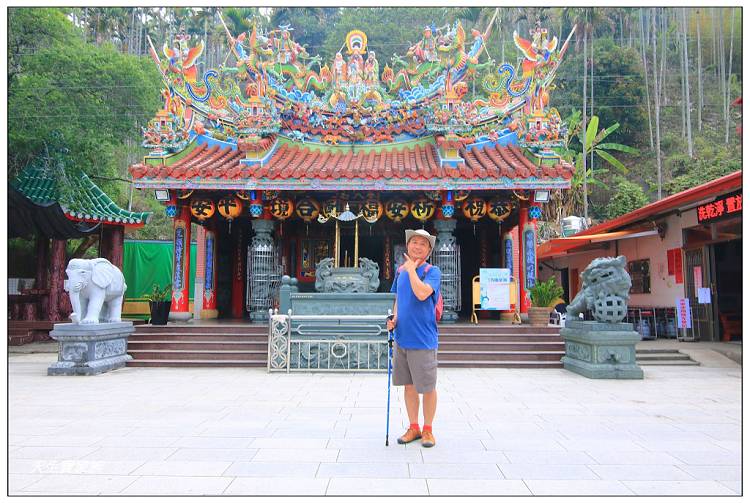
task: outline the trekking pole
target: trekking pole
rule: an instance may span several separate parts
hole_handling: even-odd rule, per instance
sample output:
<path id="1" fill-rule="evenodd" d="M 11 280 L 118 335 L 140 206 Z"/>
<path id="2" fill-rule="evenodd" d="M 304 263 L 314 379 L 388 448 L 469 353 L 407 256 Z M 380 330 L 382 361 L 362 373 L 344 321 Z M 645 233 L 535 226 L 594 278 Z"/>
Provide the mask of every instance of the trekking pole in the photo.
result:
<path id="1" fill-rule="evenodd" d="M 388 375 L 387 412 L 386 435 L 385 445 L 388 446 L 389 444 L 389 421 L 390 407 L 391 385 L 392 358 L 393 354 L 393 333 L 390 329 L 388 332 Z M 392 320 L 394 316 L 389 308 L 387 320 Z"/>

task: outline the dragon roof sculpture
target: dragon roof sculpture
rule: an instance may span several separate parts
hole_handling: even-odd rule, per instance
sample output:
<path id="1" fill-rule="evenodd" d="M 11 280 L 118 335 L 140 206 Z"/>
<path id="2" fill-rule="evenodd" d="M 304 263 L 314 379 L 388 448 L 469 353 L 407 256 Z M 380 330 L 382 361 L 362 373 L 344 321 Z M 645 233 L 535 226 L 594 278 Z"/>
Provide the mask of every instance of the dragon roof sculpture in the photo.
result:
<path id="1" fill-rule="evenodd" d="M 514 32 L 514 41 L 522 56 L 515 65 L 494 62 L 484 49 L 495 19 L 482 31 L 473 28 L 468 36 L 460 21 L 440 27 L 425 27 L 419 40 L 401 56 L 395 54 L 382 68 L 375 48 L 369 46 L 366 33 L 358 29 L 348 33 L 341 50 L 329 61 L 323 61 L 294 40 L 294 28 L 285 25 L 264 33 L 255 23 L 248 32 L 233 34 L 221 18 L 228 44 L 226 64 L 198 75 L 197 65 L 204 51 L 204 41 L 194 43 L 182 30 L 172 42 L 164 41 L 161 58 L 149 38 L 150 52 L 163 77 L 165 107 L 144 130 L 144 146 L 153 150 L 151 155 L 165 155 L 181 150 L 190 139 L 199 134 L 232 144 L 250 145 L 274 134 L 294 142 L 361 145 L 409 141 L 438 134 L 459 135 L 464 144 L 511 135 L 515 143 L 533 150 L 544 150 L 561 143 L 565 135 L 557 110 L 548 108 L 550 87 L 570 41 L 570 35 L 559 50 L 556 36 L 549 40 L 547 30 L 536 25 L 527 41 Z M 469 77 L 476 78 L 488 95 L 466 101 Z"/>

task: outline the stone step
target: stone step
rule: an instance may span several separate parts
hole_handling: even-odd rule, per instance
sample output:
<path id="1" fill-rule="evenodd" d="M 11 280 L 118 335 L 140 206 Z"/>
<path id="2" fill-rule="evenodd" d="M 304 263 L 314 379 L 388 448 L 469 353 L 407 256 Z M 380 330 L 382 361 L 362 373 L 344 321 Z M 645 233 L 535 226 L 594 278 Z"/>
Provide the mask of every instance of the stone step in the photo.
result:
<path id="1" fill-rule="evenodd" d="M 464 341 L 468 340 L 477 341 L 489 340 L 508 341 L 556 341 L 563 342 L 563 338 L 556 334 L 469 334 L 445 334 L 441 332 L 438 337 L 439 341 L 450 340 L 459 340 Z"/>
<path id="2" fill-rule="evenodd" d="M 195 334 L 199 335 L 204 334 L 231 335 L 257 335 L 268 334 L 268 329 L 267 325 L 234 327 L 230 326 L 186 326 L 180 325 L 172 327 L 164 326 L 143 325 L 135 327 L 135 334 L 146 334 L 153 335 L 158 334 L 162 335 L 177 334 L 191 335 Z"/>
<path id="3" fill-rule="evenodd" d="M 657 353 L 655 354 L 670 353 L 680 353 L 680 351 L 676 349 L 640 349 L 636 348 L 636 354 L 652 354 Z"/>
<path id="4" fill-rule="evenodd" d="M 231 361 L 258 360 L 267 361 L 267 350 L 214 350 L 206 351 L 163 349 L 146 349 L 142 350 L 138 349 L 134 350 L 128 348 L 128 353 L 136 360 L 222 360 Z"/>
<path id="5" fill-rule="evenodd" d="M 644 355 L 636 354 L 636 359 L 639 361 L 669 361 L 692 360 L 688 355 L 681 354 L 677 354 L 667 353 L 665 354 L 654 354 Z"/>
<path id="6" fill-rule="evenodd" d="M 536 342 L 528 342 L 484 341 L 480 342 L 448 341 L 439 341 L 439 351 L 449 350 L 454 351 L 470 351 L 474 352 L 495 351 L 537 351 L 556 350 L 564 352 L 564 343 L 560 341 Z"/>
<path id="7" fill-rule="evenodd" d="M 222 334 L 209 333 L 211 334 L 134 334 L 129 337 L 129 341 L 139 342 L 148 341 L 162 341 L 166 342 L 179 341 L 210 341 L 215 343 L 222 342 L 242 342 L 246 343 L 253 342 L 263 342 L 267 343 L 268 338 L 268 334 L 256 335 Z"/>
<path id="8" fill-rule="evenodd" d="M 253 360 L 203 360 L 199 359 L 189 360 L 135 359 L 128 362 L 125 366 L 132 367 L 260 367 L 267 368 L 267 362 L 265 359 L 261 360 L 257 359 Z"/>
<path id="9" fill-rule="evenodd" d="M 644 361 L 637 359 L 636 361 L 637 365 L 642 366 L 700 366 L 700 363 L 692 360 L 668 361 L 663 360 L 655 361 Z"/>
<path id="10" fill-rule="evenodd" d="M 559 335 L 560 329 L 557 327 L 526 327 L 522 328 L 519 326 L 492 326 L 475 328 L 469 325 L 451 326 L 439 325 L 438 330 L 440 334 L 454 334 L 458 333 L 465 334 L 554 334 Z"/>
<path id="11" fill-rule="evenodd" d="M 241 350 L 260 350 L 267 351 L 268 346 L 267 341 L 255 342 L 233 341 L 207 341 L 203 340 L 189 341 L 158 341 L 146 340 L 132 341 L 128 341 L 128 350 L 162 349 L 167 350 L 196 350 L 201 351 L 224 350 L 230 351 Z"/>
<path id="12" fill-rule="evenodd" d="M 442 351 L 438 350 L 438 357 L 439 361 L 471 361 L 475 362 L 486 361 L 555 361 L 559 362 L 561 358 L 565 355 L 565 351 L 485 351 L 481 352 L 473 351 Z"/>
<path id="13" fill-rule="evenodd" d="M 439 361 L 438 368 L 532 368 L 539 369 L 543 368 L 550 369 L 554 369 L 563 368 L 563 364 L 558 361 L 501 361 L 465 361 L 460 360 L 452 361 Z"/>

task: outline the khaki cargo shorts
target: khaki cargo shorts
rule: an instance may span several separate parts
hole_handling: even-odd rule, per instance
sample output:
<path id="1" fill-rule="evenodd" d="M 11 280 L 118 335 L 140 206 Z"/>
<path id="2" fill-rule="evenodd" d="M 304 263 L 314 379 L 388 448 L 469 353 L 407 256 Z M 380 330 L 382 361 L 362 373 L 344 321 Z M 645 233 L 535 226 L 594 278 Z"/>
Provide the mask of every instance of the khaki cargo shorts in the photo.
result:
<path id="1" fill-rule="evenodd" d="M 427 393 L 434 390 L 436 386 L 438 361 L 437 358 L 437 349 L 404 349 L 400 347 L 394 341 L 393 382 L 394 385 L 414 385 L 417 393 Z"/>

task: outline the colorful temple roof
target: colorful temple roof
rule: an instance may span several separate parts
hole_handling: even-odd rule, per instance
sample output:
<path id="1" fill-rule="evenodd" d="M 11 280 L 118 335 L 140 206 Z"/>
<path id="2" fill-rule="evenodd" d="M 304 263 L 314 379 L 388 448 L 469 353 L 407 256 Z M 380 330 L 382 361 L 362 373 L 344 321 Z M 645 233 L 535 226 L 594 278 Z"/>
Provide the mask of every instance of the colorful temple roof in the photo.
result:
<path id="1" fill-rule="evenodd" d="M 291 189 L 322 190 L 341 187 L 351 184 L 356 188 L 390 190 L 419 187 L 427 190 L 487 188 L 532 188 L 554 186 L 558 180 L 568 181 L 573 175 L 573 166 L 563 161 L 550 165 L 537 166 L 527 159 L 520 148 L 512 144 L 506 146 L 492 145 L 461 147 L 459 152 L 463 162 L 441 163 L 438 147 L 430 143 L 380 151 L 316 149 L 301 144 L 285 143 L 276 148 L 265 163 L 244 164 L 244 153 L 237 149 L 204 143 L 197 146 L 184 157 L 170 165 L 151 165 L 140 163 L 130 168 L 136 184 L 181 188 L 221 188 L 241 189 L 248 188 L 246 180 L 254 180 L 251 188 L 268 189 Z"/>
<path id="2" fill-rule="evenodd" d="M 26 167 L 10 185 L 10 204 L 13 215 L 9 220 L 11 228 L 11 237 L 28 235 L 36 230 L 47 236 L 58 238 L 78 237 L 96 231 L 100 224 L 119 225 L 136 228 L 145 225 L 151 218 L 151 212 L 132 212 L 119 207 L 84 173 L 69 174 L 64 170 L 55 171 L 32 164 Z"/>
<path id="3" fill-rule="evenodd" d="M 425 27 L 405 55 L 378 60 L 362 30 L 352 30 L 331 62 L 310 54 L 293 39 L 293 28 L 284 26 L 264 32 L 255 25 L 246 33 L 234 34 L 224 25 L 227 38 L 227 65 L 198 74 L 196 65 L 205 47 L 182 31 L 172 41 L 164 40 L 161 57 L 149 39 L 151 56 L 163 76 L 164 107 L 144 129 L 144 146 L 152 151 L 142 162 L 129 167 L 137 188 L 234 189 L 260 188 L 297 190 L 356 189 L 394 190 L 409 189 L 524 189 L 569 188 L 574 167 L 561 159 L 553 149 L 563 146 L 568 132 L 556 109 L 549 107 L 549 92 L 572 35 L 558 49 L 558 41 L 537 23 L 527 40 L 514 33 L 514 41 L 521 55 L 515 64 L 494 62 L 484 49 L 496 17 L 485 27 L 466 32 L 459 21 L 440 28 Z M 481 92 L 469 94 L 469 79 L 473 77 Z"/>

